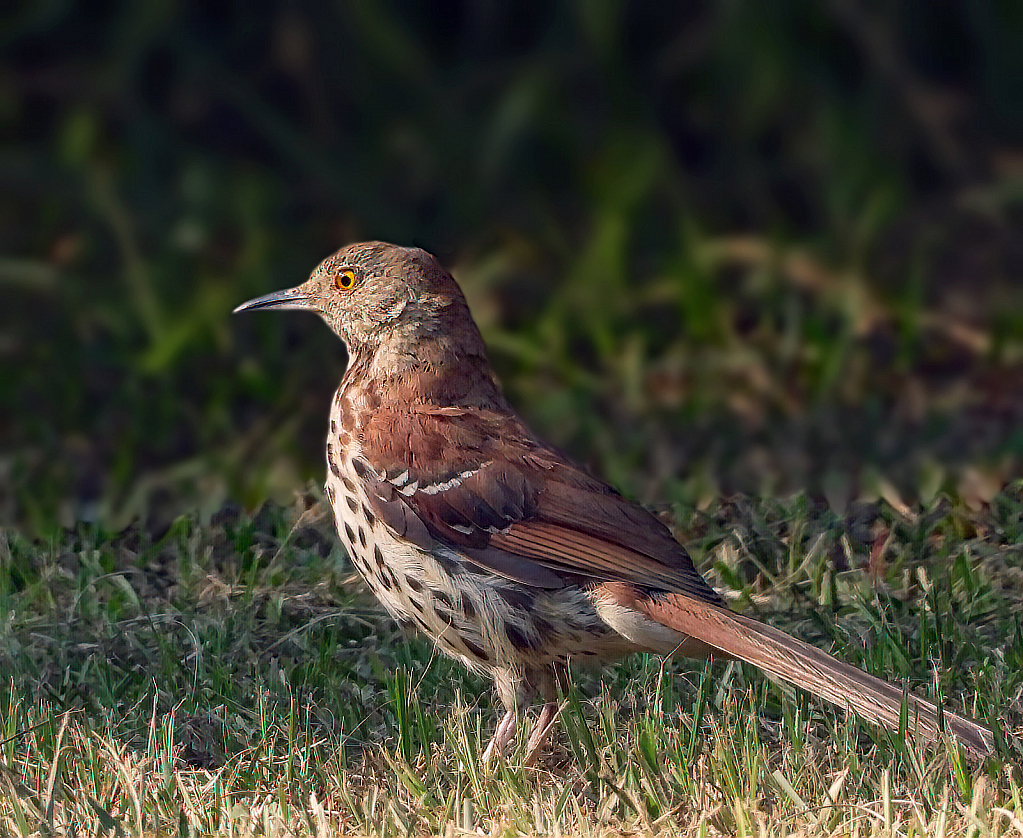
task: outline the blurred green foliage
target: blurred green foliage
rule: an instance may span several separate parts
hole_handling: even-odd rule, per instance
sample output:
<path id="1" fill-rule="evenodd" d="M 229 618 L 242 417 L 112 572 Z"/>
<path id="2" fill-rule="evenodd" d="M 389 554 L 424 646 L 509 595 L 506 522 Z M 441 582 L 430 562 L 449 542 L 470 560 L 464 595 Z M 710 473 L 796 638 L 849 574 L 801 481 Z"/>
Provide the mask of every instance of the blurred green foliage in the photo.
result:
<path id="1" fill-rule="evenodd" d="M 301 281 L 320 258 L 349 241 L 371 237 L 424 245 L 461 279 L 510 395 L 542 432 L 635 495 L 701 503 L 719 491 L 782 492 L 806 486 L 840 506 L 859 496 L 953 493 L 983 504 L 1023 463 L 1023 61 L 1018 46 L 1023 10 L 1014 2 L 830 2 L 742 3 L 504 2 L 243 4 L 48 1 L 9 6 L 1 15 L 0 275 L 5 323 L 0 339 L 0 519 L 39 531 L 94 518 L 118 527 L 141 515 L 159 532 L 187 504 L 213 511 L 230 497 L 251 505 L 319 478 L 327 403 L 344 367 L 344 351 L 322 326 L 299 315 L 229 317 L 233 304 Z"/>

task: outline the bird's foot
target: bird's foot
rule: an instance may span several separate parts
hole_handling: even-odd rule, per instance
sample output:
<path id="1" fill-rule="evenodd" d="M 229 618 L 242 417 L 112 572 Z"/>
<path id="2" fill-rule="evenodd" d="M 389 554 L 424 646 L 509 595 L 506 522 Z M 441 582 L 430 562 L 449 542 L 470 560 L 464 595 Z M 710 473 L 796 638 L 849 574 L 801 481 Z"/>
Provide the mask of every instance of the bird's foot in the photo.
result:
<path id="1" fill-rule="evenodd" d="M 548 701 L 543 705 L 540 715 L 533 727 L 527 744 L 525 757 L 523 763 L 525 767 L 533 764 L 541 748 L 548 738 L 552 730 L 559 711 L 559 706 L 557 702 Z"/>
<path id="2" fill-rule="evenodd" d="M 548 738 L 556 720 L 559 709 L 558 702 L 546 702 L 542 707 L 539 717 L 532 727 L 526 747 L 526 752 L 522 765 L 528 766 L 533 764 L 540 750 Z M 510 743 L 514 737 L 517 725 L 517 711 L 509 710 L 501 719 L 490 742 L 485 750 L 482 758 L 484 766 L 489 767 L 499 758 L 504 756 Z"/>
<path id="3" fill-rule="evenodd" d="M 515 733 L 517 722 L 517 714 L 515 710 L 508 710 L 499 723 L 493 736 L 483 754 L 483 765 L 488 768 L 496 759 L 503 756 Z"/>

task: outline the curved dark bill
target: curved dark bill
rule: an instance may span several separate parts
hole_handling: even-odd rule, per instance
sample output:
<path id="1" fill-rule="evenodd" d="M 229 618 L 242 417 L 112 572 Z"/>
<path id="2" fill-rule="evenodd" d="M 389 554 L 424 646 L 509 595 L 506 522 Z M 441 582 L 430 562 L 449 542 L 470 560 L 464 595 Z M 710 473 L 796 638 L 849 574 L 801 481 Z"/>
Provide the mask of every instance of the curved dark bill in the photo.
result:
<path id="1" fill-rule="evenodd" d="M 293 288 L 281 291 L 273 292 L 246 302 L 233 309 L 233 313 L 260 309 L 306 309 L 310 307 L 308 297 L 298 289 Z"/>

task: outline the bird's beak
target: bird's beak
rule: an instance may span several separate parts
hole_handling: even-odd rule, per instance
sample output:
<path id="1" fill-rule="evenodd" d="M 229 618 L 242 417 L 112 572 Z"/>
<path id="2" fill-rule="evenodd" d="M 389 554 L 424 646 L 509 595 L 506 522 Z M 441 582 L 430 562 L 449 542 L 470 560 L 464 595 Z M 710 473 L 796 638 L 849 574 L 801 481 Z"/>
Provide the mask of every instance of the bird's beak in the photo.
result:
<path id="1" fill-rule="evenodd" d="M 259 309 L 312 309 L 311 299 L 303 287 L 298 287 L 270 293 L 245 302 L 234 309 L 234 313 Z"/>

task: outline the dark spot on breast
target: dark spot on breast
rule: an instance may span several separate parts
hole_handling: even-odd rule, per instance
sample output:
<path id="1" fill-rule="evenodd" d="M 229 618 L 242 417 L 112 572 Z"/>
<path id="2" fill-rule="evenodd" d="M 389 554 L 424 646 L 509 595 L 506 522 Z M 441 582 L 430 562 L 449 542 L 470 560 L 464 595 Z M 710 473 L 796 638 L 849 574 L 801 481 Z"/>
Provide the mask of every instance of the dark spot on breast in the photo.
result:
<path id="1" fill-rule="evenodd" d="M 477 614 L 475 606 L 469 597 L 464 594 L 461 599 L 461 604 L 462 612 L 465 618 L 470 621 L 474 620 Z"/>
<path id="2" fill-rule="evenodd" d="M 442 591 L 437 591 L 434 598 L 450 611 L 453 607 L 452 601 L 449 595 Z"/>
<path id="3" fill-rule="evenodd" d="M 335 418 L 331 418 L 330 423 L 330 429 L 332 434 L 337 434 L 337 423 Z"/>
<path id="4" fill-rule="evenodd" d="M 505 633 L 512 645 L 521 650 L 535 648 L 538 644 L 530 638 L 521 630 L 513 624 L 505 622 L 504 627 Z"/>
<path id="5" fill-rule="evenodd" d="M 346 398 L 341 405 L 341 423 L 344 430 L 351 432 L 354 428 L 356 419 L 355 412 L 352 408 L 351 402 Z"/>
<path id="6" fill-rule="evenodd" d="M 354 512 L 358 511 L 358 503 L 353 496 L 346 496 L 346 501 L 350 509 Z"/>
<path id="7" fill-rule="evenodd" d="M 390 591 L 393 587 L 393 578 L 386 573 L 381 573 L 379 576 L 381 583 L 386 590 Z"/>
<path id="8" fill-rule="evenodd" d="M 494 589 L 496 594 L 502 598 L 510 607 L 523 611 L 528 611 L 532 609 L 534 602 L 534 598 L 532 594 L 520 588 L 510 587 L 498 587 Z"/>
<path id="9" fill-rule="evenodd" d="M 350 525 L 346 522 L 344 525 L 345 533 L 347 537 L 348 544 L 352 547 L 354 547 L 355 538 L 355 534 Z"/>
<path id="10" fill-rule="evenodd" d="M 364 516 L 368 522 L 371 527 L 375 526 L 376 516 L 366 505 L 362 505 L 362 511 Z"/>
<path id="11" fill-rule="evenodd" d="M 396 621 L 400 629 L 406 632 L 412 632 L 415 628 L 415 623 L 410 619 L 403 617 L 399 617 Z"/>
<path id="12" fill-rule="evenodd" d="M 332 484 L 327 483 L 325 487 L 325 492 L 329 503 L 332 507 L 335 502 L 335 491 Z"/>
<path id="13" fill-rule="evenodd" d="M 362 526 L 359 526 L 358 531 L 359 540 L 362 547 L 365 548 L 367 547 L 367 541 L 364 529 Z"/>
<path id="14" fill-rule="evenodd" d="M 424 611 L 423 605 L 421 603 L 418 598 L 410 598 L 410 603 L 418 612 L 423 613 Z"/>
<path id="15" fill-rule="evenodd" d="M 380 549 L 379 545 L 374 545 L 374 560 L 378 568 L 383 569 L 385 565 L 384 558 Z"/>
<path id="16" fill-rule="evenodd" d="M 554 634 L 554 630 L 551 624 L 546 619 L 539 617 L 533 617 L 533 624 L 536 631 L 541 637 L 548 637 Z"/>
<path id="17" fill-rule="evenodd" d="M 362 459 L 354 459 L 352 462 L 352 466 L 358 476 L 364 479 L 370 479 L 372 472 L 368 465 Z"/>
<path id="18" fill-rule="evenodd" d="M 472 641 L 465 637 L 462 637 L 462 641 L 469 652 L 478 659 L 483 662 L 489 662 L 490 658 L 483 648 Z"/>
<path id="19" fill-rule="evenodd" d="M 349 478 L 343 475 L 341 477 L 343 484 L 348 491 L 354 494 L 357 491 L 355 483 Z"/>
<path id="20" fill-rule="evenodd" d="M 422 591 L 423 587 L 422 583 L 419 580 L 412 576 L 406 576 L 406 582 L 409 588 L 413 591 L 418 592 Z"/>

